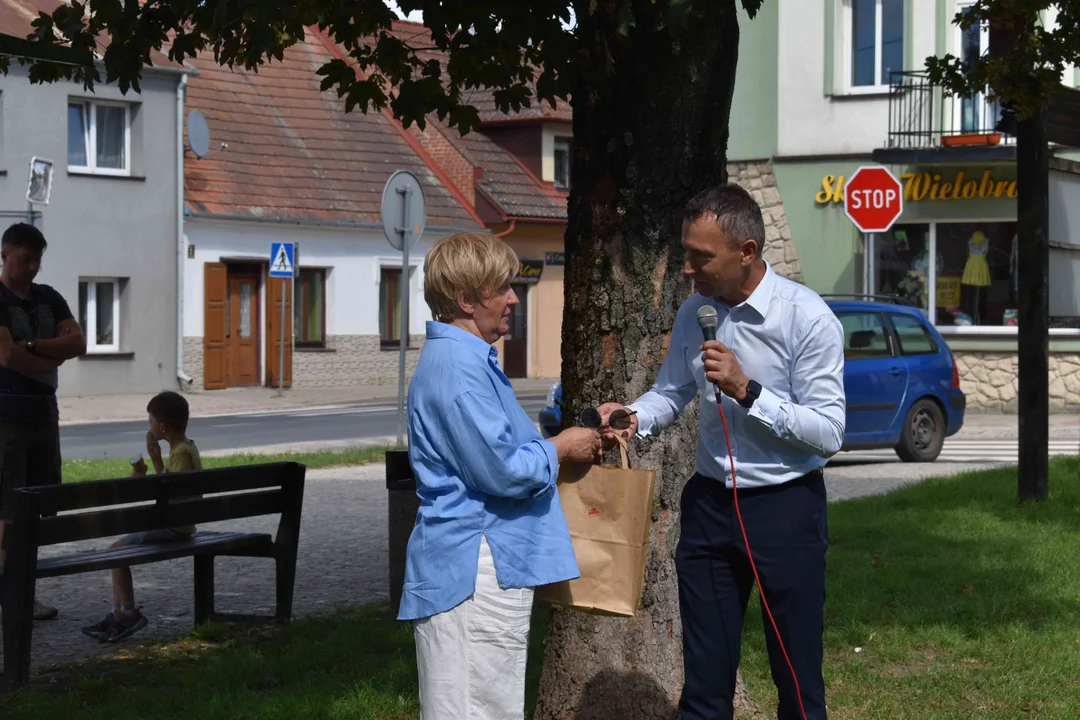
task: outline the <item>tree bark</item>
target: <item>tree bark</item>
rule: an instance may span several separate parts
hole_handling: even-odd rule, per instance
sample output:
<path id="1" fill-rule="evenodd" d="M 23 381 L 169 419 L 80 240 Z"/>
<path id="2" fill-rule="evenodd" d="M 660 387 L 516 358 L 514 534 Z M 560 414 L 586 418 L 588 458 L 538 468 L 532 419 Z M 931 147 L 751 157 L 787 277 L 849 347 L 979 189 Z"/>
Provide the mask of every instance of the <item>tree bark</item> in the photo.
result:
<path id="1" fill-rule="evenodd" d="M 566 245 L 565 303 L 562 344 L 563 419 L 566 426 L 575 424 L 582 408 L 613 400 L 630 402 L 650 387 L 665 355 L 676 310 L 692 289 L 682 276 L 681 211 L 693 194 L 726 180 L 728 125 L 738 52 L 739 30 L 734 0 L 695 3 L 701 15 L 686 24 L 656 28 L 664 3 L 632 2 L 636 24 L 625 34 L 619 34 L 615 0 L 575 4 L 582 55 L 580 78 L 572 94 L 574 150 Z M 535 719 L 624 718 L 666 720 L 675 717 L 683 679 L 680 621 L 674 559 L 678 531 L 680 494 L 695 465 L 697 401 L 661 439 L 635 443 L 634 464 L 659 470 L 644 597 L 634 619 L 601 618 L 567 610 L 553 610 Z M 764 717 L 740 684 L 739 717 Z"/>

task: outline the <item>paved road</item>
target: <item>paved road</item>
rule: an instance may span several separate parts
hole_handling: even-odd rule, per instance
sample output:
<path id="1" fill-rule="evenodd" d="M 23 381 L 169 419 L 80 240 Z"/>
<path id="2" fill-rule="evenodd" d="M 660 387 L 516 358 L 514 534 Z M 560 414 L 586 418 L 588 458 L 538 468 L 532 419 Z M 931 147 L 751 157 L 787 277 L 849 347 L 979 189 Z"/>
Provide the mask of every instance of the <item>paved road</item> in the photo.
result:
<path id="1" fill-rule="evenodd" d="M 397 434 L 396 404 L 373 404 L 331 408 L 301 408 L 284 412 L 278 411 L 191 419 L 187 433 L 197 442 L 201 451 L 206 452 L 270 446 L 308 445 L 312 443 L 375 442 Z M 127 458 L 143 450 L 147 423 L 136 421 L 62 426 L 60 430 L 62 452 L 65 459 Z M 544 394 L 518 397 L 529 416 L 534 419 L 544 404 Z"/>

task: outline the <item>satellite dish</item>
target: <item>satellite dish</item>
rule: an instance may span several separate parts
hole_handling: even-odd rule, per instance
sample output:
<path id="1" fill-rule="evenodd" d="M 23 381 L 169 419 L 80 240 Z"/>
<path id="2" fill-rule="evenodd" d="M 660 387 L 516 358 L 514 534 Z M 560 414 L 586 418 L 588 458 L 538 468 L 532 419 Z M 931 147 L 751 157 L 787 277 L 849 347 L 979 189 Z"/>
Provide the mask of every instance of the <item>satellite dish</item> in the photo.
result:
<path id="1" fill-rule="evenodd" d="M 201 112 L 197 110 L 192 110 L 187 117 L 187 136 L 190 149 L 196 157 L 201 159 L 208 154 L 210 140 L 209 129 L 205 118 Z"/>

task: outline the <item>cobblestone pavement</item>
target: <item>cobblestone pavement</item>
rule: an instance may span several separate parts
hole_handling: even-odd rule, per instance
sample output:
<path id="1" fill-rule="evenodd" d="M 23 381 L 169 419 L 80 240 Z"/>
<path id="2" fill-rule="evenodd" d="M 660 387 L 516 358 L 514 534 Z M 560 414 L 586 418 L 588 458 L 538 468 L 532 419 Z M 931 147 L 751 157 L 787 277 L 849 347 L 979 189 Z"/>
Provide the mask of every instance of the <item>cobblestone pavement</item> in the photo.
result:
<path id="1" fill-rule="evenodd" d="M 295 616 L 326 612 L 340 605 L 374 602 L 387 598 L 387 498 L 381 465 L 308 471 L 294 606 Z M 117 651 L 117 646 L 102 645 L 80 634 L 79 628 L 102 618 L 111 607 L 111 585 L 108 573 L 103 572 L 43 580 L 38 585 L 38 598 L 61 609 L 58 619 L 34 624 L 33 664 L 35 671 L 64 664 L 83 658 Z M 184 635 L 192 629 L 192 560 L 183 559 L 133 568 L 137 597 L 151 623 L 137 638 L 164 638 Z M 891 461 L 874 463 L 834 463 L 825 471 L 830 502 L 882 493 L 928 478 L 994 466 L 982 463 L 911 464 Z M 268 560 L 223 558 L 216 565 L 217 608 L 221 611 L 271 613 L 274 595 L 272 564 Z M 257 518 L 202 527 L 274 533 L 274 518 Z M 49 555 L 106 546 L 110 539 L 50 548 Z"/>

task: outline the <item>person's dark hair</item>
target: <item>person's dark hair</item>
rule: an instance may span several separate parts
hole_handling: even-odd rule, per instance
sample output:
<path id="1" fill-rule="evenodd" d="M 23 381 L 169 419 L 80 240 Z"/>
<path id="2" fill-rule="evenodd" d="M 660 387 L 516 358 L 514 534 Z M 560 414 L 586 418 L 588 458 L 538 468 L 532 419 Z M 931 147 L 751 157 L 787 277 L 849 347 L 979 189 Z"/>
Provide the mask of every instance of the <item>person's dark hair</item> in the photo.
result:
<path id="1" fill-rule="evenodd" d="M 737 184 L 726 184 L 713 187 L 701 192 L 690 200 L 683 213 L 684 220 L 694 222 L 706 216 L 715 217 L 720 228 L 735 246 L 740 246 L 745 240 L 754 240 L 757 244 L 757 257 L 761 256 L 765 243 L 765 229 L 760 207 L 750 194 Z"/>
<path id="2" fill-rule="evenodd" d="M 146 411 L 156 419 L 166 424 L 175 432 L 186 432 L 189 416 L 189 405 L 185 398 L 178 393 L 171 391 L 164 391 L 152 398 L 148 404 Z"/>
<path id="3" fill-rule="evenodd" d="M 34 226 L 27 223 L 16 223 L 7 228 L 3 234 L 0 246 L 27 249 L 37 253 L 43 253 L 47 247 L 47 242 L 42 232 Z"/>

